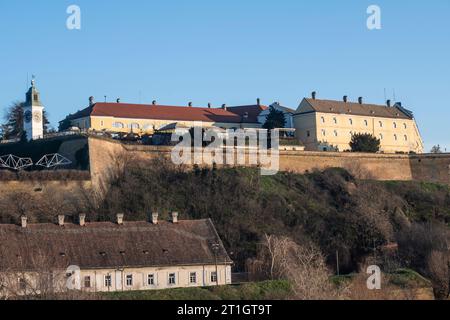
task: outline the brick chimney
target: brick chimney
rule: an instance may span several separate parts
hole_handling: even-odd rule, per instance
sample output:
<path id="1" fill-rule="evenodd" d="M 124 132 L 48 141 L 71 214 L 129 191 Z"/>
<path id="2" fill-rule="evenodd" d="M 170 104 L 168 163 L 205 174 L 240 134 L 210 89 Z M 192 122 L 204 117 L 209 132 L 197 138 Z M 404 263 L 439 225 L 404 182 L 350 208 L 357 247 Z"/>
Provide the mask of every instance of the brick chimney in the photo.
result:
<path id="1" fill-rule="evenodd" d="M 157 103 L 156 99 L 155 101 L 154 99 L 152 102 L 152 105 L 156 105 Z"/>
<path id="2" fill-rule="evenodd" d="M 157 212 L 153 212 L 155 213 L 152 213 L 152 224 L 156 225 L 158 224 L 158 220 L 159 214 Z"/>
<path id="3" fill-rule="evenodd" d="M 116 215 L 116 221 L 118 225 L 123 225 L 124 219 L 124 214 L 120 213 Z"/>
<path id="4" fill-rule="evenodd" d="M 58 215 L 58 225 L 60 226 L 64 226 L 65 222 L 65 215 Z"/>
<path id="5" fill-rule="evenodd" d="M 208 103 L 208 108 L 210 109 L 212 107 L 211 103 Z"/>
<path id="6" fill-rule="evenodd" d="M 257 98 L 257 106 L 260 106 L 261 105 L 261 101 L 260 98 Z"/>
<path id="7" fill-rule="evenodd" d="M 222 107 L 223 110 L 227 110 L 227 108 L 226 104 L 223 104 Z"/>
<path id="8" fill-rule="evenodd" d="M 121 99 L 119 98 L 117 98 L 116 102 L 119 103 L 120 103 Z"/>
<path id="9" fill-rule="evenodd" d="M 316 95 L 317 95 L 316 91 L 313 91 L 311 95 L 313 100 L 316 100 Z"/>
<path id="10" fill-rule="evenodd" d="M 358 99 L 358 103 L 361 104 L 363 104 L 363 97 L 359 97 Z"/>
<path id="11" fill-rule="evenodd" d="M 27 222 L 28 220 L 26 216 L 21 216 L 21 227 L 23 228 L 27 228 Z"/>
<path id="12" fill-rule="evenodd" d="M 83 227 L 84 226 L 86 225 L 85 218 L 86 220 L 86 214 L 79 214 L 78 219 L 79 217 L 78 222 L 79 220 L 79 225 Z"/>
<path id="13" fill-rule="evenodd" d="M 189 107 L 192 107 L 193 105 L 192 101 L 191 103 L 190 101 L 188 104 Z"/>
<path id="14" fill-rule="evenodd" d="M 177 212 L 172 212 L 172 222 L 173 224 L 177 224 L 178 223 L 178 219 L 179 213 Z"/>

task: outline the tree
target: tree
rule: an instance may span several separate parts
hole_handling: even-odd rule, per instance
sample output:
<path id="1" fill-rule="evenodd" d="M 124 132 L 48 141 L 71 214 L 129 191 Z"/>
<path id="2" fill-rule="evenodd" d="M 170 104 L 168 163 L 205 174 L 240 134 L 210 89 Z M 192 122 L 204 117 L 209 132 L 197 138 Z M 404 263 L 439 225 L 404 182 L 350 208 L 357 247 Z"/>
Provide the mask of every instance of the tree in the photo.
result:
<path id="1" fill-rule="evenodd" d="M 272 106 L 269 108 L 270 111 L 263 126 L 264 129 L 270 130 L 278 128 L 285 128 L 286 124 L 286 121 L 285 116 L 283 112 L 276 109 Z"/>
<path id="2" fill-rule="evenodd" d="M 23 116 L 24 118 L 24 102 L 14 102 L 7 110 L 4 118 L 6 122 L 1 126 L 2 132 L 2 139 L 9 139 L 22 138 L 24 135 Z M 43 116 L 44 134 L 48 133 L 49 127 L 49 123 L 46 111 L 44 109 Z"/>
<path id="3" fill-rule="evenodd" d="M 443 152 L 442 151 L 440 145 L 436 145 L 434 146 L 433 146 L 430 152 L 431 153 L 435 154 L 439 154 Z"/>
<path id="4" fill-rule="evenodd" d="M 68 115 L 66 118 L 59 122 L 58 131 L 61 132 L 68 130 L 72 125 L 71 126 L 71 121 Z"/>
<path id="5" fill-rule="evenodd" d="M 375 137 L 370 134 L 362 133 L 361 134 L 357 133 L 358 134 L 353 134 L 351 140 L 350 145 L 352 153 L 353 152 L 360 152 L 375 153 L 379 151 L 380 149 L 381 141 Z"/>

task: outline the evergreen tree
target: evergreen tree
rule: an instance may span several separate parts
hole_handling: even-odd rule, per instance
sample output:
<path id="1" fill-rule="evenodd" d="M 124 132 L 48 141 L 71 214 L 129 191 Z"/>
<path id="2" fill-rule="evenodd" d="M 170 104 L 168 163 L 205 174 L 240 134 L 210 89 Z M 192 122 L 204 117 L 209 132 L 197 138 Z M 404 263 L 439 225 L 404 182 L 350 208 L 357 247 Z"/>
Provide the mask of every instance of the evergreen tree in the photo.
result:
<path id="1" fill-rule="evenodd" d="M 350 144 L 351 150 L 353 152 L 360 152 L 375 153 L 379 151 L 380 149 L 381 141 L 375 137 L 370 134 L 362 134 L 356 133 L 358 134 L 353 134 L 352 137 Z"/>
<path id="2" fill-rule="evenodd" d="M 272 106 L 271 106 L 269 110 L 270 110 L 269 115 L 267 116 L 265 124 L 263 126 L 264 129 L 270 130 L 282 128 L 285 128 L 286 124 L 286 121 L 285 116 L 283 112 L 276 109 Z"/>

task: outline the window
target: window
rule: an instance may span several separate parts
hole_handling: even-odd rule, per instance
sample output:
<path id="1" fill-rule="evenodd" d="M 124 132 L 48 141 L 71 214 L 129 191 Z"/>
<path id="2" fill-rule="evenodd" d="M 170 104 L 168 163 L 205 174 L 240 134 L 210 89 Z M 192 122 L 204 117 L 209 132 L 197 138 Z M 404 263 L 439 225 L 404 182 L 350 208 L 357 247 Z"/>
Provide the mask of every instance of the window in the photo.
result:
<path id="1" fill-rule="evenodd" d="M 101 121 L 101 125 L 103 128 L 104 125 L 104 121 Z"/>
<path id="2" fill-rule="evenodd" d="M 193 284 L 197 283 L 197 276 L 195 272 L 191 272 L 190 275 L 190 283 Z"/>
<path id="3" fill-rule="evenodd" d="M 326 132 L 323 128 L 322 130 L 322 135 L 325 136 L 326 136 Z"/>
<path id="4" fill-rule="evenodd" d="M 133 275 L 127 275 L 126 278 L 126 285 L 130 287 L 131 286 L 133 286 Z"/>
<path id="5" fill-rule="evenodd" d="M 353 121 L 354 120 L 350 119 L 349 120 L 350 125 L 353 125 Z"/>
<path id="6" fill-rule="evenodd" d="M 397 141 L 398 141 L 398 137 L 395 133 L 394 135 L 394 140 Z"/>
<path id="7" fill-rule="evenodd" d="M 380 134 L 380 140 L 383 140 L 383 134 Z"/>
<path id="8" fill-rule="evenodd" d="M 368 126 L 368 120 L 364 120 L 365 127 L 366 126 Z"/>
<path id="9" fill-rule="evenodd" d="M 149 274 L 147 279 L 147 283 L 150 287 L 151 286 L 155 285 L 155 278 L 154 274 Z"/>
<path id="10" fill-rule="evenodd" d="M 337 124 L 337 118 L 333 118 L 334 124 Z"/>
<path id="11" fill-rule="evenodd" d="M 306 134 L 307 134 L 307 137 L 310 137 L 311 136 L 311 132 L 308 130 Z"/>
<path id="12" fill-rule="evenodd" d="M 116 128 L 124 129 L 123 128 L 125 127 L 123 123 L 119 122 L 115 122 L 114 124 L 113 122 L 113 127 Z"/>
<path id="13" fill-rule="evenodd" d="M 132 123 L 130 126 L 131 129 L 136 129 L 136 130 L 140 129 L 140 125 L 137 123 Z"/>
<path id="14" fill-rule="evenodd" d="M 170 272 L 168 281 L 169 285 L 175 285 L 176 283 L 176 275 L 175 273 L 171 273 Z"/>
<path id="15" fill-rule="evenodd" d="M 406 134 L 404 137 L 405 142 L 406 141 L 408 141 L 408 138 Z"/>
<path id="16" fill-rule="evenodd" d="M 86 288 L 90 288 L 91 286 L 91 277 L 89 276 L 85 276 L 84 279 L 84 287 Z"/>
<path id="17" fill-rule="evenodd" d="M 216 283 L 218 281 L 217 272 L 211 272 L 211 281 L 212 283 Z"/>
<path id="18" fill-rule="evenodd" d="M 34 96 L 34 101 L 38 101 L 38 96 L 36 93 Z"/>
<path id="19" fill-rule="evenodd" d="M 111 275 L 106 275 L 104 279 L 105 287 L 111 287 L 112 285 L 112 279 Z"/>
<path id="20" fill-rule="evenodd" d="M 383 122 L 381 121 L 379 121 L 379 126 L 382 127 L 383 127 Z"/>
<path id="21" fill-rule="evenodd" d="M 325 118 L 323 117 L 321 117 L 321 122 L 324 123 L 325 123 Z"/>
<path id="22" fill-rule="evenodd" d="M 334 134 L 336 138 L 338 135 L 338 134 L 337 130 L 334 130 Z"/>
<path id="23" fill-rule="evenodd" d="M 397 125 L 395 121 L 393 124 L 394 129 L 398 128 L 397 127 Z"/>

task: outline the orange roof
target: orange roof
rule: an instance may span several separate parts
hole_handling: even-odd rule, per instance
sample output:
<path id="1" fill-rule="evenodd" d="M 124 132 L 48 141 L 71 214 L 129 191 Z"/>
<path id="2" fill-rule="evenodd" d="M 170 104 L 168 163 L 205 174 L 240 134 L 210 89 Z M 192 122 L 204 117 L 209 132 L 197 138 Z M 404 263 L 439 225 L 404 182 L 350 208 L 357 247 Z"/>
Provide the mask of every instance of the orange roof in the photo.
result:
<path id="1" fill-rule="evenodd" d="M 76 113 L 70 116 L 71 120 L 89 116 L 97 116 L 136 119 L 151 119 L 175 121 L 199 121 L 208 122 L 231 123 L 257 123 L 259 113 L 268 107 L 255 105 L 238 107 L 228 107 L 227 109 L 217 108 L 184 107 L 174 106 L 150 105 L 119 103 L 95 103 L 94 105 Z M 244 113 L 248 113 L 248 118 L 244 118 Z"/>

